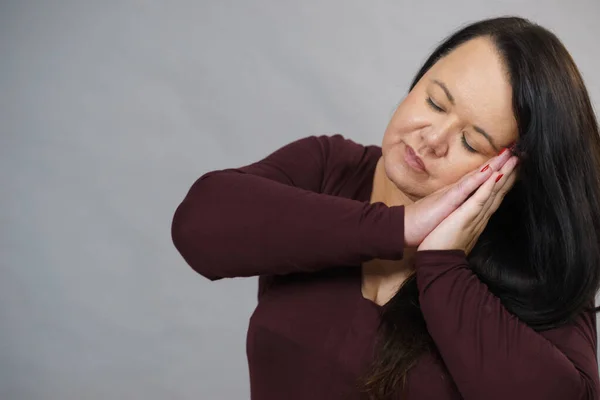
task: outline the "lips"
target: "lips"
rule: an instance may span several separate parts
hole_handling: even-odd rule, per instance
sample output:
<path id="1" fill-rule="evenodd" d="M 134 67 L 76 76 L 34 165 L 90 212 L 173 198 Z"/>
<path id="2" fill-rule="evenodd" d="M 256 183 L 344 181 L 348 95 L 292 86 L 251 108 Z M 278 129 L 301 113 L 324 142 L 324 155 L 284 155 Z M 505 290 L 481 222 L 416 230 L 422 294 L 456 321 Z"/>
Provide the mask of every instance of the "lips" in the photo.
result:
<path id="1" fill-rule="evenodd" d="M 421 172 L 427 172 L 425 165 L 419 156 L 417 155 L 412 147 L 406 144 L 406 148 L 405 161 L 414 169 Z"/>

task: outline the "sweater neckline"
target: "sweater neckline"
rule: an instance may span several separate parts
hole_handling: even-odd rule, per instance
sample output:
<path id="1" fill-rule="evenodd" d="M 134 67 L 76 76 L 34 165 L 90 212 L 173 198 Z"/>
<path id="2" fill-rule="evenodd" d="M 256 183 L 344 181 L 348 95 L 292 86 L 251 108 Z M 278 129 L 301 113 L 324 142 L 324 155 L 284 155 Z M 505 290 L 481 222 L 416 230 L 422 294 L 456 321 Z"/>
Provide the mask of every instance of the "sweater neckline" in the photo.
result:
<path id="1" fill-rule="evenodd" d="M 377 164 L 382 154 L 382 149 L 377 145 L 368 146 L 367 152 L 371 149 L 372 153 L 372 157 L 369 163 L 366 174 L 366 181 L 363 189 L 359 196 L 358 200 L 366 202 L 370 202 L 371 197 L 374 184 L 374 176 Z M 363 274 L 363 269 L 362 264 L 357 267 L 358 273 L 357 284 L 355 288 L 355 292 L 357 295 L 359 304 L 364 304 L 369 308 L 374 309 L 379 312 L 381 312 L 384 306 L 380 305 L 369 299 L 364 297 L 362 292 Z"/>

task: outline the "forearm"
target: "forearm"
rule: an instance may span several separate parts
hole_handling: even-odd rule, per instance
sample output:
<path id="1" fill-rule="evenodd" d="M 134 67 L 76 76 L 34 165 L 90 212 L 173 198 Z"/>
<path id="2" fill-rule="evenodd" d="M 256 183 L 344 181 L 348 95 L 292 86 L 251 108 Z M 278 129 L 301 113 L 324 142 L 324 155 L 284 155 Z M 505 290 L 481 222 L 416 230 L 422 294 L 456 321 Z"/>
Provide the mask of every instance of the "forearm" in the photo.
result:
<path id="1" fill-rule="evenodd" d="M 431 250 L 416 253 L 416 264 L 421 308 L 429 331 L 449 371 L 465 399 L 545 399 L 596 399 L 598 391 L 597 366 L 594 361 L 594 345 L 581 340 L 574 344 L 573 360 L 577 356 L 578 366 L 551 342 L 511 314 L 468 267 L 464 252 L 453 250 Z"/>
<path id="2" fill-rule="evenodd" d="M 203 176 L 192 187 L 173 217 L 172 235 L 175 246 L 193 269 L 209 279 L 270 274 L 282 274 L 305 271 L 313 271 L 334 266 L 360 266 L 361 262 L 372 258 L 397 259 L 402 258 L 404 213 L 404 207 L 388 207 L 382 203 L 370 203 L 309 191 L 236 170 L 224 170 Z"/>

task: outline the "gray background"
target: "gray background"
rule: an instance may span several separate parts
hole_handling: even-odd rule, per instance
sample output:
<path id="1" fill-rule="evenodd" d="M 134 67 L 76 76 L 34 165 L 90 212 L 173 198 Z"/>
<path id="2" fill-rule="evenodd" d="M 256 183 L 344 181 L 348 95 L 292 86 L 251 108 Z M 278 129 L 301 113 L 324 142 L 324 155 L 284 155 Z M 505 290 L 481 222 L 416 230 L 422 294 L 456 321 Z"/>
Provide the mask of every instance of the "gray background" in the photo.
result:
<path id="1" fill-rule="evenodd" d="M 365 144 L 379 144 L 393 108 L 401 100 L 416 69 L 436 43 L 461 24 L 484 17 L 509 13 L 529 17 L 554 30 L 570 49 L 583 74 L 596 106 L 600 100 L 600 54 L 598 50 L 600 6 L 599 0 L 393 1 L 322 0 L 284 1 L 215 0 L 211 1 L 0 1 L 0 399 L 242 399 L 250 397 L 244 340 L 249 316 L 255 305 L 256 279 L 238 279 L 211 283 L 190 270 L 171 244 L 170 225 L 173 211 L 195 179 L 210 170 L 249 164 L 290 141 L 308 135 L 338 132 Z"/>

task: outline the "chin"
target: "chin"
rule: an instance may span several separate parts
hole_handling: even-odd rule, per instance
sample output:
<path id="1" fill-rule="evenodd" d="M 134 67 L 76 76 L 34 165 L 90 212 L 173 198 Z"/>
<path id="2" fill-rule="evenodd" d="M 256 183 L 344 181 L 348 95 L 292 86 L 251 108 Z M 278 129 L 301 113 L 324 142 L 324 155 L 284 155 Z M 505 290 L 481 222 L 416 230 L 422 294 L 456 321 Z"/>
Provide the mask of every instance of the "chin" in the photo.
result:
<path id="1" fill-rule="evenodd" d="M 386 178 L 401 192 L 407 196 L 415 200 L 426 196 L 436 190 L 429 190 L 428 177 L 421 174 L 417 174 L 409 167 L 405 165 L 402 159 L 398 159 L 398 154 L 388 154 L 384 159 L 383 165 Z"/>
<path id="2" fill-rule="evenodd" d="M 393 159 L 388 158 L 384 160 L 384 169 L 387 179 L 393 183 L 397 188 L 403 192 L 414 186 L 417 182 L 414 178 L 414 174 L 412 170 L 406 166 L 400 161 Z"/>

